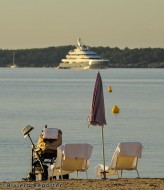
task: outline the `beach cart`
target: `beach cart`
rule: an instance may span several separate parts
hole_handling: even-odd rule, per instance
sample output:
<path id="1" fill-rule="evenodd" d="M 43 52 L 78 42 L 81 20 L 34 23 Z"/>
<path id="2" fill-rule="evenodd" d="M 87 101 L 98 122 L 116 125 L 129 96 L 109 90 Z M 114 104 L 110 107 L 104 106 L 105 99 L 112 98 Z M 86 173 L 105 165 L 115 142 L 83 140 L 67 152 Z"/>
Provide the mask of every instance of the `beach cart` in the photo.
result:
<path id="1" fill-rule="evenodd" d="M 32 180 L 36 180 L 36 178 L 39 180 L 47 180 L 48 178 L 48 169 L 47 171 L 48 166 L 55 162 L 55 160 L 57 156 L 57 149 L 62 143 L 62 132 L 60 129 L 56 128 L 48 128 L 47 125 L 43 129 L 38 139 L 36 146 L 34 144 L 30 136 L 30 131 L 35 128 L 29 125 L 23 129 L 23 133 L 25 137 L 28 136 L 32 144 L 31 163 L 31 171 L 28 175 L 26 179 L 31 181 Z"/>

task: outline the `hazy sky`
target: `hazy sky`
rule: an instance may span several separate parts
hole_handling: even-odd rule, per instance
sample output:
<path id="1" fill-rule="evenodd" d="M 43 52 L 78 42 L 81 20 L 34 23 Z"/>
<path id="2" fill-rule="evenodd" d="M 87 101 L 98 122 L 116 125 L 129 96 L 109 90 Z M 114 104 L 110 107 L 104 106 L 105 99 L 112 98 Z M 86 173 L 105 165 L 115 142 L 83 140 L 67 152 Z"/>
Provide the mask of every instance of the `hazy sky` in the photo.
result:
<path id="1" fill-rule="evenodd" d="M 76 42 L 79 36 L 85 44 L 89 46 L 104 46 L 124 48 L 126 47 L 133 48 L 156 47 L 164 48 L 164 0 L 0 0 L 0 49 L 14 49 L 37 48 L 66 45 L 76 45 Z"/>

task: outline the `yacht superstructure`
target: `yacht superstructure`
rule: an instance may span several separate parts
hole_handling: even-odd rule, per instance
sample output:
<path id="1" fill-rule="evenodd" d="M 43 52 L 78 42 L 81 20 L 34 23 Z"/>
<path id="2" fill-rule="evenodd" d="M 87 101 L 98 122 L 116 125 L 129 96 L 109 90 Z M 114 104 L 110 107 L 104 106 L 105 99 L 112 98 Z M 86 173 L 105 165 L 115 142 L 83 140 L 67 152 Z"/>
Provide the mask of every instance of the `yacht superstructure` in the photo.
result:
<path id="1" fill-rule="evenodd" d="M 109 60 L 105 59 L 98 55 L 93 51 L 89 49 L 90 48 L 82 44 L 80 37 L 77 42 L 77 44 L 76 48 L 68 52 L 65 59 L 62 59 L 60 64 L 59 67 L 59 68 L 68 69 L 74 68 L 79 69 L 84 69 L 101 68 L 108 68 Z"/>

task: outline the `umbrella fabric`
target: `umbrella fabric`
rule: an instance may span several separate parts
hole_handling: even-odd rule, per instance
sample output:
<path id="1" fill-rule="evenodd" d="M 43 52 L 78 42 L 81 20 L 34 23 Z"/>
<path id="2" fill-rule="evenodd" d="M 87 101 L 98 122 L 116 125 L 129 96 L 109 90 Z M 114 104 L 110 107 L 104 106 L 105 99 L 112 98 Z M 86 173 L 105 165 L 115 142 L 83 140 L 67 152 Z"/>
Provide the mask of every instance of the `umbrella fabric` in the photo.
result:
<path id="1" fill-rule="evenodd" d="M 92 125 L 97 125 L 102 126 L 106 125 L 105 110 L 104 101 L 103 88 L 101 76 L 99 72 L 98 71 L 96 81 L 95 83 L 93 95 L 91 104 L 90 111 L 88 118 L 88 123 Z"/>

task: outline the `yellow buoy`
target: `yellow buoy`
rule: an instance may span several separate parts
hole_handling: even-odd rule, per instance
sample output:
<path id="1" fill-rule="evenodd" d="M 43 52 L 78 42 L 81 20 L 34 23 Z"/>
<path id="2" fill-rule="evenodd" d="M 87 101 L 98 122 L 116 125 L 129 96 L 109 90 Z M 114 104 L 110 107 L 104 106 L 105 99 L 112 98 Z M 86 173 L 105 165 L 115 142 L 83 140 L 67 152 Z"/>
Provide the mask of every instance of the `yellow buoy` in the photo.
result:
<path id="1" fill-rule="evenodd" d="M 112 87 L 110 86 L 108 86 L 108 92 L 112 92 Z"/>
<path id="2" fill-rule="evenodd" d="M 120 110 L 117 105 L 114 105 L 112 109 L 112 112 L 115 113 L 119 113 Z"/>

